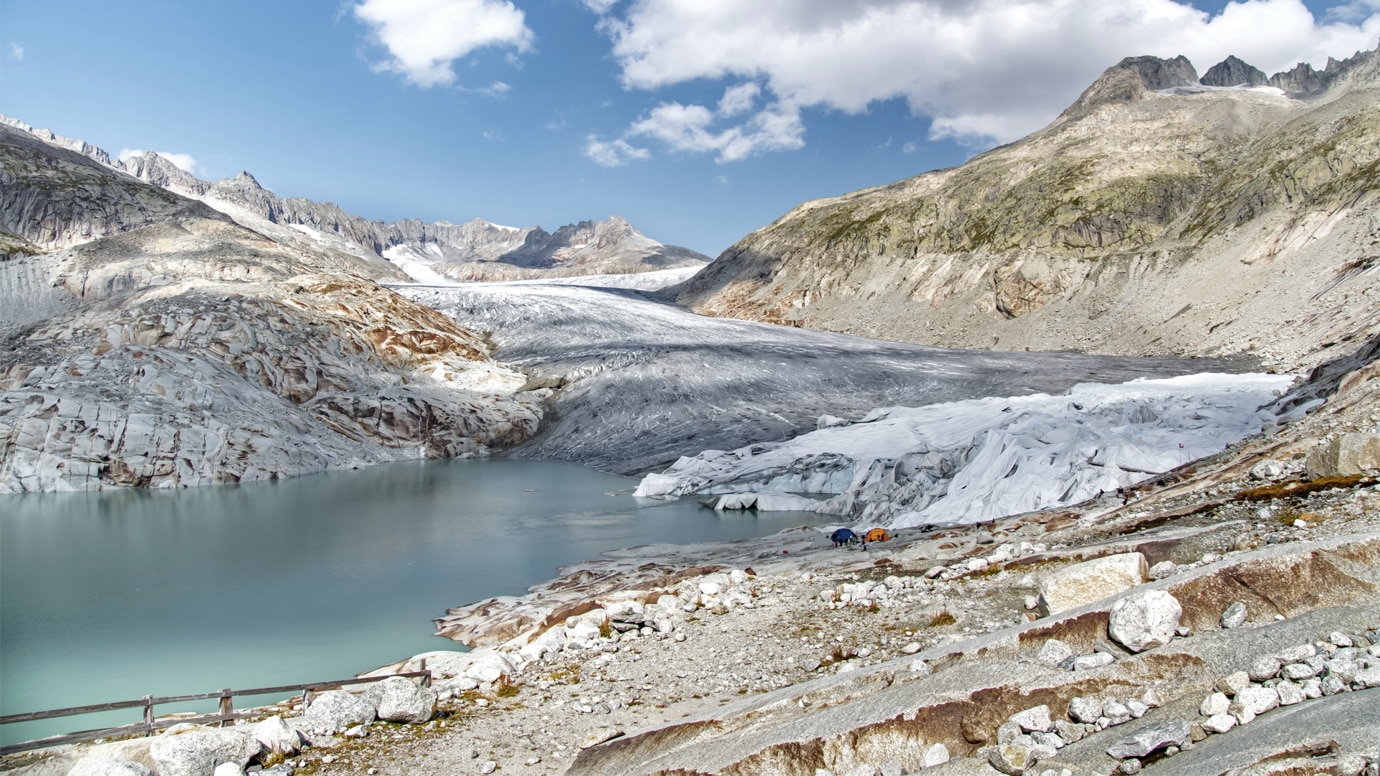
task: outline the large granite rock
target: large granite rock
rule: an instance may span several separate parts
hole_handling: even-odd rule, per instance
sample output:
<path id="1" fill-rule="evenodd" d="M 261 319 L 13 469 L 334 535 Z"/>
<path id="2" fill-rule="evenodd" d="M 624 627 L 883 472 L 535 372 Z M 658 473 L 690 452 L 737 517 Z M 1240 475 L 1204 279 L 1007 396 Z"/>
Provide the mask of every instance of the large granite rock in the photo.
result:
<path id="1" fill-rule="evenodd" d="M 1108 631 L 1111 638 L 1133 652 L 1140 652 L 1150 648 L 1166 644 L 1174 637 L 1183 609 L 1174 596 L 1163 590 L 1145 590 L 1134 593 L 1117 601 L 1110 610 Z"/>
<path id="2" fill-rule="evenodd" d="M 401 677 L 390 677 L 374 684 L 367 689 L 363 698 L 374 707 L 378 719 L 391 722 L 418 724 L 429 721 L 435 713 L 437 702 L 437 694 L 429 688 L 421 687 L 409 679 Z"/>
<path id="3" fill-rule="evenodd" d="M 1369 471 L 1380 470 L 1380 434 L 1359 432 L 1343 434 L 1314 449 L 1307 457 L 1305 466 L 1309 476 L 1316 478 L 1353 475 Z"/>
<path id="4" fill-rule="evenodd" d="M 150 744 L 150 755 L 157 764 L 159 776 L 205 776 L 224 763 L 232 763 L 242 768 L 261 751 L 261 744 L 253 737 L 232 729 L 213 728 L 193 725 L 177 725 L 167 730 Z"/>
<path id="5" fill-rule="evenodd" d="M 322 693 L 313 698 L 307 712 L 302 716 L 302 721 L 309 730 L 327 733 L 344 730 L 351 726 L 373 722 L 376 717 L 375 709 L 368 701 L 359 696 L 343 690 L 336 690 Z"/>
<path id="6" fill-rule="evenodd" d="M 1039 607 L 1044 614 L 1055 614 L 1094 602 L 1144 583 L 1148 570 L 1145 558 L 1141 553 L 1122 553 L 1076 564 L 1047 575 L 1040 582 Z"/>

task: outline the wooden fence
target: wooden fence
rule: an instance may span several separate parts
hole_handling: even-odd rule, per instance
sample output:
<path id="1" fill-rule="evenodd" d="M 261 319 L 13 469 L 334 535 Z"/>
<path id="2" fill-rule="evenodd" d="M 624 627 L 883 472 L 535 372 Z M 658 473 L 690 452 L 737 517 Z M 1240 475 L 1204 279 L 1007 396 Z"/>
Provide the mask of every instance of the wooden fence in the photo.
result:
<path id="1" fill-rule="evenodd" d="M 303 706 L 307 706 L 312 692 L 380 681 L 391 677 L 420 678 L 422 687 L 430 686 L 432 673 L 424 668 L 420 671 L 331 681 L 242 690 L 224 689 L 216 692 L 164 697 L 145 696 L 139 699 L 1 716 L 0 725 L 57 718 L 133 708 L 143 708 L 143 720 L 137 723 L 38 739 L 0 747 L 0 755 L 4 755 L 65 744 L 139 733 L 150 735 L 157 730 L 183 723 L 220 723 L 253 716 L 261 712 L 250 710 L 235 711 L 232 699 L 237 696 L 301 693 Z M 154 712 L 155 705 L 219 699 L 219 711 L 215 714 L 157 718 Z"/>

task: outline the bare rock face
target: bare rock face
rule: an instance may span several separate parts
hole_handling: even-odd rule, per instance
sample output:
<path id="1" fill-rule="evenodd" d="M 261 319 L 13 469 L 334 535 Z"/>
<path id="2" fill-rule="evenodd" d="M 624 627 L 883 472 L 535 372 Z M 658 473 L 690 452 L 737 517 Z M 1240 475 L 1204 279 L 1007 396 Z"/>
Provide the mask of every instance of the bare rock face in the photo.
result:
<path id="1" fill-rule="evenodd" d="M 0 141 L 17 150 L 2 157 L 7 178 L 0 215 L 5 227 L 32 236 L 35 251 L 51 250 L 81 238 L 87 242 L 50 253 L 36 253 L 0 262 L 0 492 L 178 486 L 252 481 L 408 458 L 477 455 L 530 437 L 540 417 L 539 396 L 517 395 L 526 378 L 491 362 L 485 343 L 446 317 L 365 279 L 378 268 L 368 259 L 333 250 L 306 251 L 246 229 L 213 210 L 0 126 Z"/>
<path id="2" fill-rule="evenodd" d="M 1380 201 L 1373 186 L 1380 131 L 1380 54 L 1366 51 L 1328 66 L 1324 77 L 1305 69 L 1271 78 L 1272 89 L 1205 89 L 1185 59 L 1129 58 L 1110 69 L 1049 127 L 953 168 L 800 206 L 731 247 L 678 290 L 678 300 L 697 312 L 952 347 L 1011 350 L 1072 350 L 1111 354 L 1225 355 L 1247 351 L 1275 368 L 1312 367 L 1328 344 L 1365 340 L 1380 331 L 1380 304 L 1369 258 Z M 1208 77 L 1211 82 L 1256 76 L 1230 59 Z"/>
<path id="3" fill-rule="evenodd" d="M 1207 86 L 1230 87 L 1244 85 L 1265 85 L 1268 81 L 1267 75 L 1262 71 L 1232 55 L 1209 69 L 1200 79 L 1200 83 Z"/>
<path id="4" fill-rule="evenodd" d="M 1370 433 L 1349 433 L 1340 436 L 1314 449 L 1306 459 L 1306 470 L 1310 477 L 1318 478 L 1354 475 L 1380 469 L 1380 434 Z"/>

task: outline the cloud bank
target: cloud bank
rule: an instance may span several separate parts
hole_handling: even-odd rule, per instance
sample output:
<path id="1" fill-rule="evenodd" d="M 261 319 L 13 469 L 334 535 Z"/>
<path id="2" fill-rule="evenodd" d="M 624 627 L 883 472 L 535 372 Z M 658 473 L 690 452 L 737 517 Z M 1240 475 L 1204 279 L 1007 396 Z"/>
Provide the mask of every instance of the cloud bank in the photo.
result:
<path id="1" fill-rule="evenodd" d="M 484 47 L 512 47 L 521 52 L 529 51 L 535 36 L 526 24 L 524 13 L 507 0 L 364 0 L 353 7 L 354 16 L 370 26 L 377 42 L 389 51 L 389 59 L 375 66 L 378 70 L 396 73 L 415 85 L 426 87 L 451 85 L 456 78 L 452 65 L 454 61 Z"/>
<path id="2" fill-rule="evenodd" d="M 1048 123 L 1106 68 L 1128 55 L 1187 56 L 1201 72 L 1232 53 L 1271 74 L 1303 60 L 1321 68 L 1329 55 L 1341 57 L 1375 46 L 1380 36 L 1380 7 L 1375 0 L 1355 0 L 1316 20 L 1300 0 L 1248 0 L 1230 3 L 1214 16 L 1173 0 L 901 0 L 778 0 L 769 4 L 728 0 L 584 0 L 585 6 L 600 14 L 599 30 L 609 38 L 626 89 L 649 92 L 694 82 L 732 82 L 717 106 L 660 102 L 628 127 L 624 138 L 653 138 L 674 151 L 715 154 L 718 161 L 733 161 L 764 152 L 800 148 L 804 143 L 803 108 L 861 113 L 880 100 L 903 99 L 915 115 L 930 118 L 929 139 L 951 138 L 979 147 L 1017 139 Z"/>

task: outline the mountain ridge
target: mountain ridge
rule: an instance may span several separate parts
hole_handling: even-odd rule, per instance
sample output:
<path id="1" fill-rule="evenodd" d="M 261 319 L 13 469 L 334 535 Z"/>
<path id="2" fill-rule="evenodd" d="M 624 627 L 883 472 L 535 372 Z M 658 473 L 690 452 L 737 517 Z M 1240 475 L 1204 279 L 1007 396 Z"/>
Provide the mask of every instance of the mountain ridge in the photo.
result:
<path id="1" fill-rule="evenodd" d="M 1106 354 L 1221 355 L 1249 352 L 1280 368 L 1308 367 L 1325 344 L 1366 337 L 1379 313 L 1374 295 L 1377 196 L 1372 183 L 1380 176 L 1380 57 L 1372 51 L 1331 63 L 1325 71 L 1328 88 L 1294 100 L 1272 87 L 1222 89 L 1202 85 L 1187 59 L 1126 58 L 1103 73 L 1061 116 L 1027 138 L 983 153 L 962 166 L 800 205 L 731 247 L 700 273 L 676 289 L 678 302 L 700 312 L 943 346 L 988 349 L 1077 350 Z M 1275 77 L 1315 84 L 1318 71 L 1301 67 Z"/>
<path id="2" fill-rule="evenodd" d="M 538 226 L 506 227 L 477 218 L 458 224 L 446 221 L 428 223 L 412 218 L 387 223 L 352 215 L 335 204 L 298 197 L 281 198 L 261 185 L 247 170 L 218 181 L 203 181 L 151 150 L 120 160 L 94 145 L 31 126 L 12 117 L 0 116 L 0 122 L 55 146 L 78 153 L 112 169 L 225 212 L 251 228 L 273 234 L 285 242 L 309 237 L 335 250 L 362 256 L 365 252 L 438 282 L 529 279 L 643 272 L 708 264 L 709 257 L 682 247 L 666 245 L 645 236 L 618 215 L 601 222 L 582 221 L 548 232 Z M 578 237 L 592 237 L 595 230 L 604 238 L 593 249 L 579 250 Z M 296 236 L 275 227 L 301 228 Z"/>

